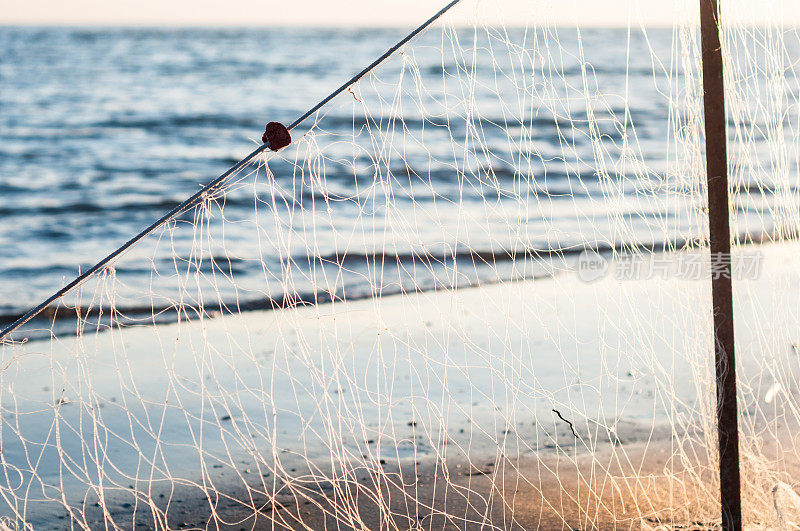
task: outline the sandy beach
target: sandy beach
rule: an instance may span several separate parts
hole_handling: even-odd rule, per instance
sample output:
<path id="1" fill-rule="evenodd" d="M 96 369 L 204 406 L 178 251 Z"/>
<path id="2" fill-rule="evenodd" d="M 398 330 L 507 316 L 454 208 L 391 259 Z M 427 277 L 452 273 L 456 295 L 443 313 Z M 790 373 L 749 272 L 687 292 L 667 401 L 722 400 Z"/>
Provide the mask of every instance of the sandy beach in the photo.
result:
<path id="1" fill-rule="evenodd" d="M 571 271 L 550 278 L 266 312 L 260 312 L 87 335 L 79 339 L 34 342 L 3 348 L 3 465 L 19 475 L 4 482 L 5 516 L 44 529 L 60 529 L 68 518 L 95 529 L 112 520 L 122 528 L 171 527 L 205 529 L 408 529 L 654 528 L 716 523 L 712 400 L 710 315 L 708 282 L 668 278 L 583 282 Z M 785 243 L 742 248 L 763 254 L 760 278 L 735 283 L 746 488 L 748 521 L 760 529 L 799 519 L 792 485 L 797 476 L 795 414 L 789 406 L 796 395 L 798 331 L 788 325 L 798 316 L 798 291 L 797 244 Z"/>

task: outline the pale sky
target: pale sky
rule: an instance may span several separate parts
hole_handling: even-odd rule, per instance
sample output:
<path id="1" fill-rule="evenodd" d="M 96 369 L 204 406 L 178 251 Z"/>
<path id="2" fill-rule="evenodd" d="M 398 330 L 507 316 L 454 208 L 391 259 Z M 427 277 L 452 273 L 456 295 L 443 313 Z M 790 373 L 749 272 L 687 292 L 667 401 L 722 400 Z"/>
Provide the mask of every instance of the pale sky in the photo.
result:
<path id="1" fill-rule="evenodd" d="M 408 26 L 421 22 L 445 4 L 444 0 L 0 0 L 0 24 L 47 24 L 96 25 L 100 24 L 149 25 L 294 25 L 368 26 L 377 25 Z M 697 0 L 477 0 L 465 0 L 455 16 L 460 22 L 467 22 L 476 16 L 489 23 L 494 20 L 520 23 L 526 21 L 555 24 L 606 26 L 613 25 L 671 25 L 676 18 L 692 19 L 697 16 Z M 730 17 L 758 24 L 779 20 L 788 25 L 800 24 L 800 0 L 721 0 L 730 10 Z"/>

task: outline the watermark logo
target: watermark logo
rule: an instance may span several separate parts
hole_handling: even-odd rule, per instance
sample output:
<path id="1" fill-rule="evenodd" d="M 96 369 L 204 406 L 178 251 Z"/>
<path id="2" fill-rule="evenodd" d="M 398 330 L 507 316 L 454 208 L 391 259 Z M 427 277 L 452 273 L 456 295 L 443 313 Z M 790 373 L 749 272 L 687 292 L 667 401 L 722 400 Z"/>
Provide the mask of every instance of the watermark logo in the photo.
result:
<path id="1" fill-rule="evenodd" d="M 607 275 L 610 265 L 608 260 L 593 250 L 585 250 L 579 255 L 577 265 L 577 272 L 580 279 L 585 282 L 590 283 L 601 279 Z"/>
<path id="2" fill-rule="evenodd" d="M 726 254 L 719 253 L 685 252 L 662 254 L 618 254 L 613 259 L 604 257 L 592 250 L 586 250 L 579 255 L 576 265 L 576 269 L 579 279 L 588 283 L 597 281 L 610 274 L 617 280 L 642 280 L 675 278 L 685 280 L 695 280 L 729 278 L 736 280 L 755 280 L 760 277 L 763 256 L 761 252 Z"/>

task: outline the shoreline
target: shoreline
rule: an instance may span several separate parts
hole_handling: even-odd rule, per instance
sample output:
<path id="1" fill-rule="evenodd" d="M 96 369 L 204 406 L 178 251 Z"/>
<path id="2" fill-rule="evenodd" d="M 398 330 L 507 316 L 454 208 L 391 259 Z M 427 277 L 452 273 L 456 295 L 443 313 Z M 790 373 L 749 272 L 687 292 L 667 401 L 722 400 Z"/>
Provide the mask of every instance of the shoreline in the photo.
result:
<path id="1" fill-rule="evenodd" d="M 598 242 L 593 246 L 580 246 L 555 249 L 527 249 L 520 252 L 468 250 L 442 256 L 426 253 L 411 253 L 384 255 L 362 253 L 311 257 L 308 262 L 342 269 L 362 261 L 368 266 L 385 265 L 388 256 L 390 266 L 406 267 L 420 264 L 429 268 L 433 265 L 442 266 L 447 270 L 457 271 L 459 266 L 491 270 L 499 264 L 513 264 L 517 261 L 530 262 L 540 270 L 531 275 L 489 279 L 481 278 L 454 284 L 438 286 L 435 277 L 430 278 L 434 286 L 387 286 L 376 293 L 374 288 L 367 290 L 351 287 L 349 295 L 322 290 L 314 292 L 303 291 L 258 299 L 234 300 L 220 300 L 205 304 L 202 308 L 182 303 L 130 306 L 122 305 L 114 308 L 114 319 L 103 322 L 103 313 L 89 308 L 59 303 L 46 309 L 15 333 L 19 337 L 8 341 L 23 342 L 50 340 L 60 336 L 73 334 L 78 327 L 99 333 L 122 327 L 163 325 L 185 320 L 210 319 L 249 312 L 286 310 L 304 306 L 314 306 L 423 293 L 469 289 L 506 282 L 522 282 L 547 278 L 564 273 L 573 273 L 573 264 L 566 264 L 564 259 L 575 257 L 587 251 L 596 253 L 605 258 L 632 248 L 657 255 L 684 253 L 705 244 L 708 240 L 701 238 L 680 238 L 662 242 L 621 243 L 616 245 L 609 245 Z M 761 233 L 742 233 L 737 236 L 738 249 L 764 245 L 777 241 L 796 240 L 794 236 L 765 231 Z M 0 328 L 4 328 L 23 317 L 24 313 L 0 314 Z"/>

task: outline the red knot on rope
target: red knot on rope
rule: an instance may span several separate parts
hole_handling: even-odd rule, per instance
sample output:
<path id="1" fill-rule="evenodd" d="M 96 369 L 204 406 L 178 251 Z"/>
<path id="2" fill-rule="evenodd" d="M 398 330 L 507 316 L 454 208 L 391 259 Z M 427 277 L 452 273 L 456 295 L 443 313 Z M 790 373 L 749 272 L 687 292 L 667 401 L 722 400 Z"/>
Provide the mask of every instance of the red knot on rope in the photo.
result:
<path id="1" fill-rule="evenodd" d="M 268 145 L 272 151 L 277 151 L 291 144 L 292 140 L 289 130 L 282 124 L 278 122 L 271 122 L 267 124 L 265 132 L 262 138 L 262 142 Z"/>

